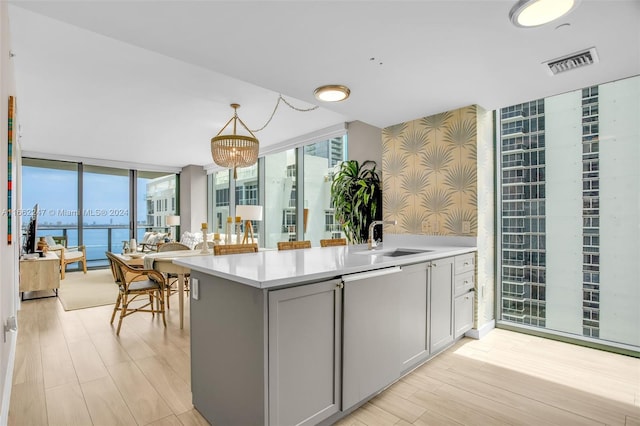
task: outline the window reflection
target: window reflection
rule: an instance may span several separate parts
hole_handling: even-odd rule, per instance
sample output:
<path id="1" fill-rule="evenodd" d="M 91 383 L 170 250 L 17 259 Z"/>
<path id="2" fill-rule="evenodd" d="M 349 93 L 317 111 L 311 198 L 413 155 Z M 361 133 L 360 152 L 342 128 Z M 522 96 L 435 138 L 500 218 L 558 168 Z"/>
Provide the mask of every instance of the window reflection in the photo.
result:
<path id="1" fill-rule="evenodd" d="M 330 192 L 332 177 L 338 169 L 342 161 L 346 160 L 346 151 L 343 137 L 338 137 L 303 147 L 304 153 L 304 201 L 305 217 L 304 240 L 310 240 L 314 246 L 320 246 L 320 239 L 339 238 L 343 237 L 340 225 L 336 223 Z"/>
<path id="2" fill-rule="evenodd" d="M 176 175 L 157 172 L 140 171 L 137 175 L 137 207 L 136 230 L 135 234 L 138 242 L 144 241 L 145 233 L 154 232 L 168 235 L 172 231 L 166 223 L 166 216 L 176 215 L 176 208 L 177 204 L 176 195 Z M 180 239 L 178 234 L 174 239 Z"/>
<path id="3" fill-rule="evenodd" d="M 297 200 L 296 185 L 296 153 L 295 149 L 285 151 L 265 156 L 265 199 L 263 225 L 265 229 L 265 242 L 264 247 L 276 249 L 278 241 L 296 241 L 297 226 L 296 207 Z"/>

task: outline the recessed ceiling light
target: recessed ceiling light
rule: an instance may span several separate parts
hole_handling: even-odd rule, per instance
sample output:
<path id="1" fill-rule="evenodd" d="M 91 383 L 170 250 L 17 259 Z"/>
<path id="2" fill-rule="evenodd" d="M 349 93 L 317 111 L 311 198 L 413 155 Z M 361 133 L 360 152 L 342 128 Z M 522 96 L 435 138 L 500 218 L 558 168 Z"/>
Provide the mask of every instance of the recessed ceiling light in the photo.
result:
<path id="1" fill-rule="evenodd" d="M 322 101 L 329 102 L 336 102 L 344 100 L 348 98 L 350 94 L 350 89 L 343 85 L 325 85 L 315 89 L 314 94 L 316 98 Z"/>
<path id="2" fill-rule="evenodd" d="M 534 27 L 546 24 L 563 16 L 573 10 L 579 4 L 580 0 L 520 0 L 510 11 L 510 18 L 513 24 L 519 27 Z"/>

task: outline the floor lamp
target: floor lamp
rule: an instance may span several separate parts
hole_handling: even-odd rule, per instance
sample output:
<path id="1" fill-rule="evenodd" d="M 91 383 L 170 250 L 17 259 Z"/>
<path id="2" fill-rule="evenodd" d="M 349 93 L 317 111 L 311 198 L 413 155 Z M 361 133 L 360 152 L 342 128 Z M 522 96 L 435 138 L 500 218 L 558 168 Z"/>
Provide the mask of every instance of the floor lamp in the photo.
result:
<path id="1" fill-rule="evenodd" d="M 174 215 L 169 215 L 167 216 L 166 217 L 166 224 L 167 226 L 171 226 L 171 234 L 172 238 L 171 239 L 172 241 L 176 241 L 175 231 L 175 227 L 180 225 L 180 216 Z"/>
<path id="2" fill-rule="evenodd" d="M 236 208 L 236 216 L 240 216 L 245 222 L 244 233 L 244 237 L 241 244 L 249 244 L 249 236 L 251 239 L 251 243 L 255 242 L 253 229 L 252 222 L 253 220 L 260 221 L 262 220 L 263 207 L 258 205 L 237 205 Z"/>

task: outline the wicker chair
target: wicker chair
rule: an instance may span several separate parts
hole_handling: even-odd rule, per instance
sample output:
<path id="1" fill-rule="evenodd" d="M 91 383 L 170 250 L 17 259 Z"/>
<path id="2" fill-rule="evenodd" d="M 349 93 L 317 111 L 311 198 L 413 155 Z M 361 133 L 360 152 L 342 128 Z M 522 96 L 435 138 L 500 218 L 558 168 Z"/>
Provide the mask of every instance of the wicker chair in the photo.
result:
<path id="1" fill-rule="evenodd" d="M 55 241 L 56 245 L 49 248 L 50 251 L 54 251 L 57 253 L 60 260 L 60 279 L 64 279 L 65 277 L 66 266 L 71 263 L 81 262 L 83 271 L 86 275 L 87 271 L 86 260 L 86 253 L 85 246 L 83 245 L 75 247 L 67 247 L 67 238 L 64 236 L 52 236 L 53 240 Z"/>
<path id="2" fill-rule="evenodd" d="M 111 269 L 115 282 L 118 286 L 119 290 L 118 296 L 115 304 L 110 323 L 113 324 L 117 311 L 121 311 L 115 335 L 119 335 L 124 318 L 136 312 L 150 312 L 153 316 L 157 313 L 161 314 L 164 326 L 166 327 L 164 296 L 165 280 L 162 274 L 152 269 L 137 269 L 129 267 L 125 262 L 110 252 L 105 252 L 110 263 Z M 129 304 L 141 296 L 149 297 L 149 301 L 140 306 L 129 309 Z"/>
<path id="3" fill-rule="evenodd" d="M 320 242 L 321 247 L 339 246 L 343 246 L 347 244 L 346 238 L 336 238 L 332 239 L 321 239 Z"/>
<path id="4" fill-rule="evenodd" d="M 157 252 L 177 251 L 184 250 L 190 250 L 190 247 L 184 244 L 177 242 L 171 242 L 167 243 L 157 244 Z"/>
<path id="5" fill-rule="evenodd" d="M 252 244 L 240 244 L 220 245 L 216 245 L 213 247 L 214 255 L 226 255 L 233 254 L 250 253 L 254 253 L 258 252 L 258 245 L 254 243 Z"/>
<path id="6" fill-rule="evenodd" d="M 200 242 L 195 245 L 194 250 L 200 250 L 203 248 L 204 242 Z M 215 243 L 211 241 L 207 241 L 207 245 L 209 249 L 213 249 L 215 245 Z"/>
<path id="7" fill-rule="evenodd" d="M 311 241 L 307 240 L 303 240 L 305 241 L 294 241 L 278 242 L 277 244 L 278 250 L 287 250 L 300 249 L 311 248 Z"/>
<path id="8" fill-rule="evenodd" d="M 170 309 L 170 296 L 178 291 L 173 285 L 177 283 L 178 275 L 169 273 L 166 277 L 166 283 L 167 309 Z M 190 250 L 190 247 L 184 244 L 177 242 L 171 242 L 167 243 L 159 244 L 157 248 L 157 252 L 181 251 L 186 250 Z M 185 274 L 185 291 L 189 292 L 189 274 Z"/>

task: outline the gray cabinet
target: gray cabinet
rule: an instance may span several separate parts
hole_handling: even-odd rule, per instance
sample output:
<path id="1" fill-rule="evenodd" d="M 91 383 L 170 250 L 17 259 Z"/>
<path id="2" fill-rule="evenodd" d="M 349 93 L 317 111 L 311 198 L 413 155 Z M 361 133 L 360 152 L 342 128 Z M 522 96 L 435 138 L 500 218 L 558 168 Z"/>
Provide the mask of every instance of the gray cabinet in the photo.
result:
<path id="1" fill-rule="evenodd" d="M 434 354 L 449 346 L 454 341 L 453 310 L 453 290 L 454 258 L 446 258 L 433 261 L 430 265 L 429 296 L 429 319 L 430 341 L 430 353 Z"/>
<path id="2" fill-rule="evenodd" d="M 270 292 L 268 297 L 269 309 L 269 425 L 313 425 L 339 411 L 340 407 L 341 301 L 341 279 L 278 290 Z"/>
<path id="3" fill-rule="evenodd" d="M 335 421 L 351 408 L 373 396 L 433 355 L 447 348 L 473 324 L 475 254 L 470 254 L 415 264 L 387 268 L 279 289 L 262 289 L 193 270 L 192 278 L 198 289 L 198 298 L 191 298 L 191 380 L 193 404 L 211 424 L 235 425 L 300 425 L 323 424 Z"/>
<path id="4" fill-rule="evenodd" d="M 427 263 L 385 269 L 343 277 L 345 282 L 344 295 L 344 329 L 343 410 L 348 408 L 379 391 L 399 378 L 403 373 L 428 357 L 427 332 Z"/>
<path id="5" fill-rule="evenodd" d="M 400 361 L 397 351 L 398 314 L 400 310 L 398 295 L 399 279 L 401 271 L 400 267 L 396 267 L 342 277 L 344 281 L 343 348 L 343 410 L 347 409 L 355 404 L 377 392 L 398 378 Z"/>
<path id="6" fill-rule="evenodd" d="M 237 426 L 316 424 L 340 410 L 341 296 L 341 280 L 335 279 L 272 291 L 253 287 L 192 270 L 191 278 L 198 281 L 198 299 L 190 298 L 191 341 L 191 384 L 193 405 L 211 424 Z"/>
<path id="7" fill-rule="evenodd" d="M 454 314 L 454 324 L 455 328 L 454 337 L 457 338 L 462 336 L 467 331 L 473 327 L 474 299 L 475 292 L 473 290 L 455 298 Z"/>
<path id="8" fill-rule="evenodd" d="M 455 257 L 454 299 L 454 338 L 461 337 L 464 333 L 472 328 L 474 320 L 475 290 L 475 252 Z"/>
<path id="9" fill-rule="evenodd" d="M 427 358 L 429 354 L 427 327 L 427 285 L 428 263 L 404 266 L 396 284 L 398 288 L 398 301 L 401 308 L 397 315 L 398 325 L 397 336 L 397 349 L 402 372 L 409 370 Z"/>

